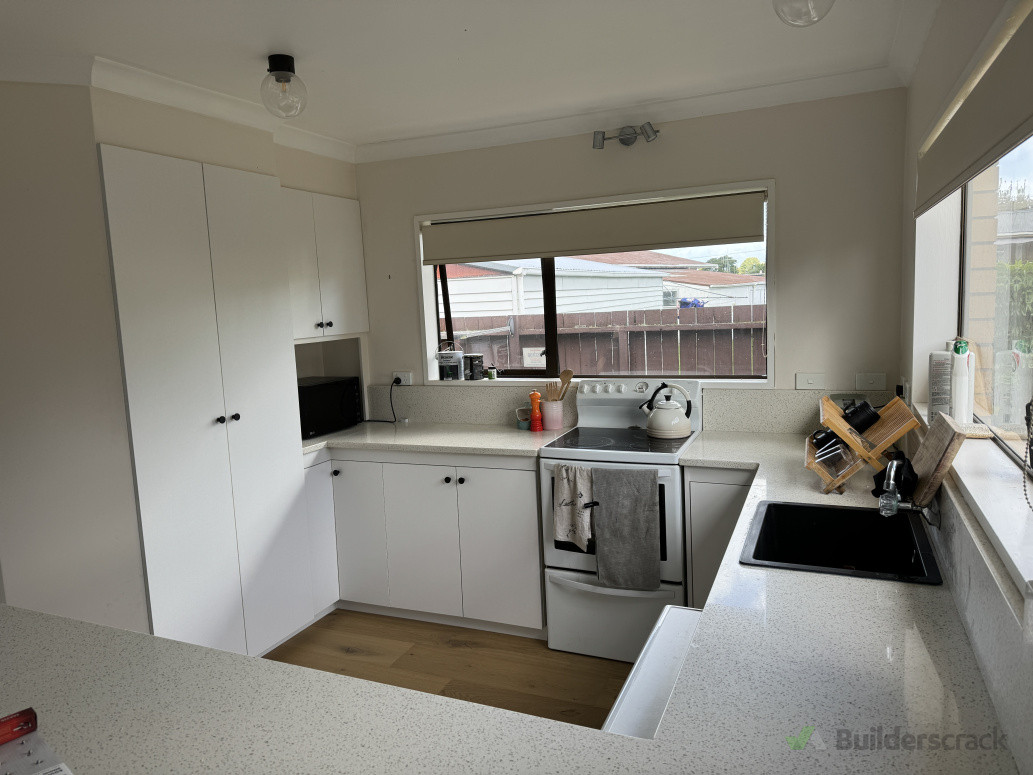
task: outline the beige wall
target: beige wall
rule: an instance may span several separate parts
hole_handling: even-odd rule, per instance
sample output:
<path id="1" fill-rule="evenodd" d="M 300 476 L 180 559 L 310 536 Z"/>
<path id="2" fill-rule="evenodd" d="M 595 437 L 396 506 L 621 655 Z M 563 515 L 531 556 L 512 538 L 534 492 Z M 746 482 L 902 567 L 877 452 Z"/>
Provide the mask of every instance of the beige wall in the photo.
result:
<path id="1" fill-rule="evenodd" d="M 273 133 L 99 89 L 90 89 L 96 142 L 278 176 L 282 186 L 357 199 L 354 164 L 275 144 Z"/>
<path id="2" fill-rule="evenodd" d="M 927 369 L 928 355 L 925 344 L 915 347 L 915 330 L 920 329 L 918 339 L 922 343 L 952 337 L 956 331 L 923 331 L 925 317 L 916 317 L 915 295 L 933 293 L 943 285 L 934 278 L 937 273 L 958 271 L 956 255 L 945 255 L 941 265 L 930 264 L 920 268 L 916 276 L 914 241 L 915 235 L 914 212 L 916 201 L 917 150 L 947 107 L 955 88 L 988 31 L 1006 4 L 1006 0 L 942 0 L 919 59 L 908 91 L 907 140 L 904 168 L 902 251 L 901 373 L 910 379 L 915 371 Z M 930 302 L 957 305 L 957 298 L 941 298 Z M 918 380 L 922 386 L 928 381 L 924 378 Z M 928 396 L 916 393 L 918 399 Z"/>
<path id="3" fill-rule="evenodd" d="M 148 622 L 108 254 L 88 88 L 80 87 L 0 83 L 0 102 L 19 108 L 0 112 L 0 133 L 6 148 L 0 184 L 0 217 L 3 235 L 0 292 L 0 364 L 0 558 L 8 604 L 145 632 Z"/>
<path id="4" fill-rule="evenodd" d="M 663 124 L 658 143 L 592 150 L 589 134 L 493 148 L 358 165 L 371 322 L 372 382 L 388 383 L 392 370 L 420 371 L 421 347 L 413 216 L 512 206 L 773 178 L 777 187 L 777 210 L 772 223 L 776 255 L 769 262 L 776 330 L 776 387 L 793 388 L 795 371 L 825 371 L 828 388 L 853 388 L 855 371 L 885 372 L 890 386 L 898 376 L 900 319 L 901 163 L 904 153 L 905 91 L 899 89 Z"/>

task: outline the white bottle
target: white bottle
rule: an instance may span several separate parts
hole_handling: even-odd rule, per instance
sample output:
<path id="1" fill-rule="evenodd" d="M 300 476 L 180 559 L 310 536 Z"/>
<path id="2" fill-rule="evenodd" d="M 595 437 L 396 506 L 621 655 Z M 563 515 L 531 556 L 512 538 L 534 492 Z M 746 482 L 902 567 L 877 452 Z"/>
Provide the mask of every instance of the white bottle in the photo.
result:
<path id="1" fill-rule="evenodd" d="M 950 385 L 951 393 L 950 406 L 950 415 L 957 423 L 972 423 L 974 408 L 973 396 L 974 378 L 973 355 L 969 350 L 967 341 L 960 338 L 955 341 L 951 359 L 951 370 Z"/>

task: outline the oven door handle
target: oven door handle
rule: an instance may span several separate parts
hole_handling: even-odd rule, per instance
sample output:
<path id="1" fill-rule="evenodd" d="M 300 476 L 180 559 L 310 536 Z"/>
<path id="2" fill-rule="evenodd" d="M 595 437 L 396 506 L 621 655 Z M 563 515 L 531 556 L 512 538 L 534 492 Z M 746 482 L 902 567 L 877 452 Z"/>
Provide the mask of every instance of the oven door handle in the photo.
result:
<path id="1" fill-rule="evenodd" d="M 610 596 L 644 599 L 676 599 L 676 591 L 671 589 L 662 589 L 653 591 L 645 590 L 633 590 L 607 587 L 595 584 L 577 581 L 563 577 L 550 575 L 547 580 L 557 585 L 580 591 Z"/>
<path id="2" fill-rule="evenodd" d="M 556 462 L 545 463 L 544 468 L 545 471 L 552 472 L 559 465 L 576 465 L 586 462 L 584 461 L 572 461 L 568 463 Z M 671 471 L 663 469 L 657 469 L 657 475 L 659 479 L 667 478 L 671 477 Z M 586 467 L 592 468 L 592 464 L 588 464 Z M 637 467 L 633 465 L 627 467 Z"/>

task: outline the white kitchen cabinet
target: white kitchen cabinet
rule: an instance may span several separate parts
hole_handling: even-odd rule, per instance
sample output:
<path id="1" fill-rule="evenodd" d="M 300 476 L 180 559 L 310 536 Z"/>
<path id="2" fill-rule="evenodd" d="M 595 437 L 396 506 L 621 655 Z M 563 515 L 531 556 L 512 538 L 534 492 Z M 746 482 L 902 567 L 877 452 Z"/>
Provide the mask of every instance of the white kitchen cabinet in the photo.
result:
<path id="1" fill-rule="evenodd" d="M 304 487 L 306 508 L 308 519 L 309 556 L 312 586 L 312 616 L 315 617 L 340 599 L 340 588 L 333 487 L 334 471 L 339 476 L 341 472 L 339 468 L 334 468 L 330 460 L 305 469 L 305 480 Z"/>
<path id="2" fill-rule="evenodd" d="M 313 193 L 314 224 L 320 277 L 320 294 L 326 335 L 367 331 L 369 327 L 365 273 L 359 203 L 354 200 Z"/>
<path id="3" fill-rule="evenodd" d="M 279 222 L 286 237 L 285 248 L 290 277 L 294 338 L 299 339 L 368 331 L 368 315 L 359 205 L 355 200 L 289 189 L 281 189 Z"/>
<path id="4" fill-rule="evenodd" d="M 389 575 L 389 605 L 397 608 L 456 616 L 463 616 L 463 598 L 457 501 L 456 469 L 449 466 L 390 464 L 383 467 Z"/>
<path id="5" fill-rule="evenodd" d="M 287 272 L 281 257 L 275 223 L 280 188 L 275 178 L 102 145 L 101 152 L 151 616 L 155 635 L 252 654 L 262 653 L 311 619 L 308 530 L 296 444 L 300 438 Z"/>
<path id="6" fill-rule="evenodd" d="M 340 600 L 383 606 L 389 605 L 388 560 L 384 483 L 384 464 L 377 462 L 331 461 L 334 470 L 341 472 L 333 478 L 333 495 L 336 526 Z"/>
<path id="7" fill-rule="evenodd" d="M 537 629 L 542 627 L 541 571 L 535 471 L 457 468 L 460 543 L 462 572 L 463 613 L 465 617 Z"/>
<path id="8" fill-rule="evenodd" d="M 197 163 L 104 146 L 101 151 L 125 380 L 153 634 L 244 654 L 246 647 L 226 425 L 216 422 L 225 412 L 202 167 Z"/>
<path id="9" fill-rule="evenodd" d="M 702 609 L 705 603 L 749 492 L 752 473 L 711 471 L 703 475 L 711 478 L 726 479 L 726 481 L 686 481 L 684 491 L 689 529 L 686 533 L 690 544 L 687 550 L 691 557 L 693 598 L 692 607 Z M 738 480 L 748 482 L 744 484 L 734 483 Z M 686 474 L 688 480 L 692 474 Z"/>

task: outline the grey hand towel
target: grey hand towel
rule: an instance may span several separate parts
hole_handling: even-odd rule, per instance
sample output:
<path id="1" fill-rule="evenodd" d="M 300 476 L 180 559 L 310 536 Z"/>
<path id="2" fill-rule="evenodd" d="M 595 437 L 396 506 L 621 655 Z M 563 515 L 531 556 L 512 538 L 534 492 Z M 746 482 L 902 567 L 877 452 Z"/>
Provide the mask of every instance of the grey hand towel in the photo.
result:
<path id="1" fill-rule="evenodd" d="M 591 537 L 591 507 L 585 507 L 585 503 L 592 501 L 593 472 L 590 468 L 566 465 L 557 465 L 554 470 L 553 501 L 554 523 L 554 536 L 556 540 L 575 543 L 582 551 L 587 551 L 588 542 Z"/>
<path id="2" fill-rule="evenodd" d="M 596 468 L 593 473 L 593 498 L 598 504 L 594 510 L 594 532 L 599 582 L 609 587 L 646 590 L 658 589 L 660 585 L 659 513 L 657 472 L 653 470 L 611 469 Z"/>

